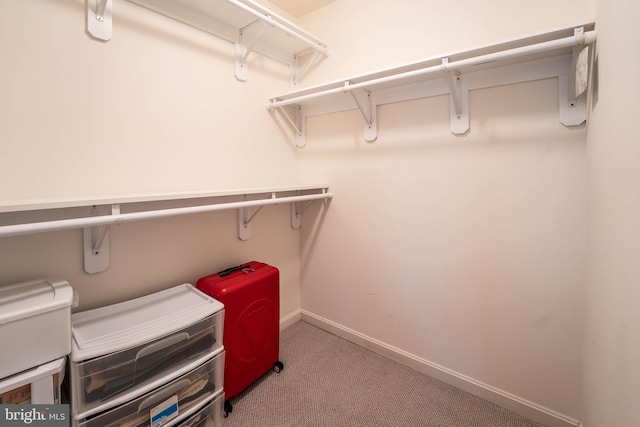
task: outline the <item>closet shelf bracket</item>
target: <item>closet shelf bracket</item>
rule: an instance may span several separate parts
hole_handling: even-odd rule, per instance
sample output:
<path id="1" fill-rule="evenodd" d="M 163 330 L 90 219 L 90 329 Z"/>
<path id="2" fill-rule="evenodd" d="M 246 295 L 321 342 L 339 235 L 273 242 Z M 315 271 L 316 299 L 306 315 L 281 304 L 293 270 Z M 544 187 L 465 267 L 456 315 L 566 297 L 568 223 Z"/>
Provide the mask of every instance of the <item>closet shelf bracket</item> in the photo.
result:
<path id="1" fill-rule="evenodd" d="M 243 81 L 247 81 L 247 60 L 255 45 L 259 40 L 263 32 L 267 26 L 267 22 L 256 20 L 247 26 L 241 29 L 239 33 L 239 41 L 235 45 L 235 75 L 238 80 Z M 252 40 L 248 40 L 247 30 L 254 26 L 258 26 L 258 29 Z"/>
<path id="2" fill-rule="evenodd" d="M 294 105 L 294 117 L 283 107 L 279 107 L 273 108 L 269 105 L 267 105 L 267 109 L 271 111 L 273 110 L 280 111 L 282 115 L 285 119 L 288 124 L 294 129 L 295 133 L 295 138 L 296 146 L 300 148 L 304 147 L 306 144 L 306 138 L 304 114 L 303 109 L 301 105 Z"/>
<path id="3" fill-rule="evenodd" d="M 302 214 L 305 209 L 312 204 L 312 202 L 300 203 L 302 202 L 290 203 L 291 219 L 291 228 L 296 229 L 300 229 L 301 225 Z"/>
<path id="4" fill-rule="evenodd" d="M 112 38 L 112 0 L 87 0 L 87 28 L 89 33 L 95 38 L 100 40 L 107 41 Z"/>
<path id="5" fill-rule="evenodd" d="M 364 90 L 366 98 L 362 101 L 359 98 L 355 91 L 348 91 L 349 81 L 345 81 L 345 92 L 348 92 L 352 97 L 363 117 L 365 122 L 364 133 L 364 138 L 366 142 L 374 142 L 377 138 L 377 106 L 373 101 L 373 96 L 371 92 L 365 89 Z"/>
<path id="6" fill-rule="evenodd" d="M 260 205 L 262 206 L 258 206 L 256 210 L 252 212 L 250 207 L 243 207 L 238 209 L 238 238 L 243 241 L 249 240 L 252 234 L 251 229 L 251 222 L 255 217 L 262 209 L 265 205 Z M 271 196 L 271 200 L 276 200 L 276 194 L 272 192 Z M 246 201 L 246 194 L 244 198 Z"/>
<path id="7" fill-rule="evenodd" d="M 296 87 L 309 70 L 323 59 L 329 55 L 328 51 L 324 53 L 315 49 L 310 55 L 304 55 L 305 51 L 294 55 L 293 62 L 291 69 L 291 86 Z M 310 56 L 302 66 L 300 60 L 305 56 Z"/>
<path id="8" fill-rule="evenodd" d="M 468 131 L 470 126 L 469 121 L 468 89 L 463 89 L 462 80 L 462 75 L 458 69 L 449 69 L 449 57 L 442 58 L 442 69 L 447 75 L 447 79 L 450 95 L 450 129 L 453 134 L 458 135 L 464 134 Z"/>
<path id="9" fill-rule="evenodd" d="M 102 224 L 83 228 L 84 264 L 85 273 L 94 274 L 104 271 L 108 268 L 110 256 L 109 247 L 109 224 Z M 120 208 L 119 204 L 111 204 L 111 215 L 120 215 Z M 90 216 L 95 217 L 99 216 L 98 207 L 94 205 L 90 209 Z"/>

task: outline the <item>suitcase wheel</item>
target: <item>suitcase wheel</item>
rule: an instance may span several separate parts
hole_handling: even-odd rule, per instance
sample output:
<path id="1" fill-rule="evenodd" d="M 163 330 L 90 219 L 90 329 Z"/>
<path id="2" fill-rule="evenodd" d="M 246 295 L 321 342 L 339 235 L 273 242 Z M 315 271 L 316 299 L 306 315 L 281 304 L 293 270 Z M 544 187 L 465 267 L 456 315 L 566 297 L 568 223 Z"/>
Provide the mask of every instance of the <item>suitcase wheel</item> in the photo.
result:
<path id="1" fill-rule="evenodd" d="M 276 361 L 273 365 L 273 369 L 276 373 L 280 373 L 283 369 L 284 367 L 282 362 L 278 361 Z"/>
<path id="2" fill-rule="evenodd" d="M 227 418 L 232 411 L 233 411 L 233 407 L 229 400 L 226 400 L 224 403 L 224 418 Z"/>

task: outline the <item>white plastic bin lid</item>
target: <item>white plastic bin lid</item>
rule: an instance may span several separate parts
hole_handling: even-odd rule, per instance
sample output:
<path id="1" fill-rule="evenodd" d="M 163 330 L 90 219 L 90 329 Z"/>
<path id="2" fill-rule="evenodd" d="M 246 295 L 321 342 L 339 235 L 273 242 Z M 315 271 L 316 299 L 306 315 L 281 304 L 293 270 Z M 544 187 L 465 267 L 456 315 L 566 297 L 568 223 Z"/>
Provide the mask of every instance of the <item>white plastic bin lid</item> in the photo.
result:
<path id="1" fill-rule="evenodd" d="M 71 307 L 74 301 L 74 295 L 73 288 L 65 281 L 61 279 L 51 278 L 44 278 L 0 287 L 0 325 L 52 311 Z"/>
<path id="2" fill-rule="evenodd" d="M 183 284 L 162 291 L 120 303 L 78 313 L 72 314 L 72 341 L 71 360 L 77 362 L 127 349 L 182 329 L 199 321 L 223 309 L 223 304 L 198 290 L 190 284 Z"/>

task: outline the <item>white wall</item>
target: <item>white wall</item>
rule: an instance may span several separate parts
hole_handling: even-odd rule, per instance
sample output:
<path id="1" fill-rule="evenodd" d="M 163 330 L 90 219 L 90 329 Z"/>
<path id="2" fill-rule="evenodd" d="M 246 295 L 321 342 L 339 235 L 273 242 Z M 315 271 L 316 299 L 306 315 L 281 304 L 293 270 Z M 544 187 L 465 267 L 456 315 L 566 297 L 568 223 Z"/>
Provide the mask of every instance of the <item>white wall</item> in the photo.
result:
<path id="1" fill-rule="evenodd" d="M 209 35 L 123 0 L 113 0 L 113 39 L 108 42 L 95 41 L 85 31 L 85 0 L 7 0 L 0 2 L 0 95 L 0 204 L 56 198 L 73 198 L 290 185 L 296 184 L 295 149 L 281 138 L 277 125 L 264 107 L 271 92 L 289 89 L 289 67 L 258 55 L 249 56 L 249 79 L 245 84 L 236 80 L 233 73 L 233 44 Z M 235 211 L 132 223 L 111 228 L 111 264 L 107 272 L 91 276 L 83 272 L 81 230 L 0 239 L 0 285 L 45 275 L 58 275 L 69 281 L 80 293 L 80 310 L 122 300 L 185 282 L 194 282 L 198 277 L 253 258 L 269 262 L 282 268 L 282 315 L 299 310 L 299 233 L 289 228 L 289 213 L 286 206 L 265 208 L 253 221 L 253 238 L 246 243 L 237 240 Z"/>
<path id="2" fill-rule="evenodd" d="M 232 75 L 232 45 L 120 0 L 114 0 L 114 39 L 104 44 L 86 35 L 84 0 L 5 0 L 0 3 L 0 94 L 0 201 L 218 189 L 292 184 L 295 180 L 329 182 L 337 195 L 326 210 L 317 202 L 306 211 L 302 240 L 289 228 L 287 206 L 267 208 L 256 217 L 250 242 L 237 241 L 234 211 L 120 225 L 111 229 L 111 266 L 104 274 L 90 275 L 83 273 L 80 230 L 0 239 L 0 285 L 51 274 L 66 278 L 80 292 L 81 310 L 130 298 L 181 283 L 248 259 L 259 259 L 281 267 L 283 317 L 302 309 L 412 355 L 567 416 L 582 419 L 586 427 L 638 425 L 634 402 L 640 391 L 637 292 L 640 201 L 632 183 L 639 179 L 633 125 L 637 81 L 627 77 L 640 72 L 633 41 L 639 41 L 632 20 L 640 11 L 633 0 L 512 2 L 505 0 L 449 2 L 340 0 L 301 20 L 301 25 L 330 44 L 333 54 L 303 81 L 312 84 L 594 18 L 599 31 L 597 92 L 589 127 L 568 130 L 557 123 L 556 81 L 550 80 L 471 93 L 471 133 L 457 138 L 448 132 L 448 100 L 440 97 L 381 107 L 379 114 L 379 139 L 373 144 L 363 143 L 361 117 L 355 111 L 314 118 L 308 122 L 308 147 L 293 150 L 289 128 L 280 128 L 263 109 L 266 98 L 287 90 L 287 68 L 257 55 L 251 57 L 249 82 L 238 83 Z"/>
<path id="3" fill-rule="evenodd" d="M 547 80 L 471 92 L 470 100 L 471 131 L 467 136 L 455 137 L 449 131 L 448 97 L 438 97 L 382 106 L 378 111 L 378 140 L 372 144 L 363 142 L 361 114 L 356 110 L 307 119 L 307 146 L 299 152 L 300 179 L 327 181 L 336 195 L 320 223 L 314 214 L 306 216 L 302 245 L 302 308 L 312 315 L 405 353 L 429 366 L 434 364 L 510 395 L 520 402 L 531 402 L 572 423 L 580 418 L 582 309 L 586 264 L 587 194 L 585 127 L 567 129 L 558 122 L 557 80 Z M 336 2 L 302 19 L 303 26 L 329 43 L 333 55 L 310 75 L 309 83 L 331 80 L 440 54 L 593 19 L 593 9 L 581 1 L 563 2 L 430 2 L 408 1 L 392 2 L 351 0 Z"/>
<path id="4" fill-rule="evenodd" d="M 588 141 L 590 235 L 588 265 L 589 277 L 586 298 L 584 354 L 584 381 L 583 406 L 585 427 L 640 425 L 640 414 L 637 408 L 640 384 L 640 285 L 640 192 L 637 187 L 640 180 L 640 146 L 634 124 L 640 111 L 637 102 L 640 86 L 636 78 L 620 78 L 640 75 L 640 56 L 636 47 L 640 41 L 640 37 L 635 29 L 635 20 L 640 14 L 640 4 L 634 0 L 599 1 L 597 5 L 597 26 L 599 31 L 597 46 L 597 90 L 590 119 Z"/>

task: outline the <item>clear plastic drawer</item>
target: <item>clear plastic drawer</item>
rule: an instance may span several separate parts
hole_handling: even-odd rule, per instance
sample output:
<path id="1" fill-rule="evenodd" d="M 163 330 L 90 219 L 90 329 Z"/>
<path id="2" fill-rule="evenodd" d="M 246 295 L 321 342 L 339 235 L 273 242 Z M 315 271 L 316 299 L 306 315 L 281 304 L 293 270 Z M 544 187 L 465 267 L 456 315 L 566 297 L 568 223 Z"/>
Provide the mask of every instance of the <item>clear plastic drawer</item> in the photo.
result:
<path id="1" fill-rule="evenodd" d="M 193 370 L 135 399 L 126 399 L 126 403 L 77 421 L 73 424 L 79 427 L 113 427 L 117 426 L 154 427 L 177 424 L 177 422 L 188 417 L 217 395 L 222 395 L 224 372 L 224 351 Z"/>

